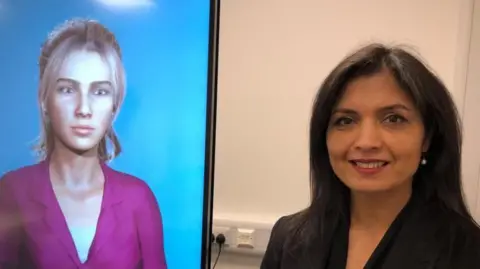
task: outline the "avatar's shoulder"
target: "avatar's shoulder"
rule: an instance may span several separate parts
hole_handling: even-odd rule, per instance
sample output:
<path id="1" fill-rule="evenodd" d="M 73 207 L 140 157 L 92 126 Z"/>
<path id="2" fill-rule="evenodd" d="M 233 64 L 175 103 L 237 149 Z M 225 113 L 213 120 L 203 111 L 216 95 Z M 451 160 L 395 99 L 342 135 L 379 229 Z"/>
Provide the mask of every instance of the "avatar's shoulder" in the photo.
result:
<path id="1" fill-rule="evenodd" d="M 107 176 L 110 183 L 116 186 L 120 186 L 124 191 L 131 193 L 137 193 L 147 191 L 151 190 L 150 189 L 147 183 L 142 179 L 136 176 L 123 172 L 114 169 L 108 166 L 105 166 L 105 170 L 108 174 Z"/>
<path id="2" fill-rule="evenodd" d="M 43 163 L 38 163 L 36 164 L 27 165 L 7 172 L 0 177 L 0 181 L 1 181 L 3 185 L 11 185 L 24 184 L 28 183 L 25 181 L 30 181 L 33 177 L 41 175 L 40 171 L 42 164 Z"/>

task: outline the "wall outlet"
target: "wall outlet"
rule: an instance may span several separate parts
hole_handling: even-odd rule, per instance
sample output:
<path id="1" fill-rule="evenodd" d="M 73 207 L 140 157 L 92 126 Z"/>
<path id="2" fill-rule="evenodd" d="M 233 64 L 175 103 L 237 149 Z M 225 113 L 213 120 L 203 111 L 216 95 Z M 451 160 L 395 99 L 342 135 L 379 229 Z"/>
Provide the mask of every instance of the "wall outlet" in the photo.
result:
<path id="1" fill-rule="evenodd" d="M 222 226 L 213 226 L 212 229 L 212 233 L 213 233 L 215 237 L 220 234 L 222 234 L 224 235 L 226 239 L 224 245 L 224 246 L 228 246 L 231 245 L 232 237 L 232 230 L 230 227 Z M 214 244 L 216 244 L 215 242 Z"/>
<path id="2" fill-rule="evenodd" d="M 237 252 L 249 255 L 263 255 L 269 242 L 271 235 L 271 230 L 274 224 L 274 221 L 262 221 L 258 222 L 242 220 L 243 219 L 249 219 L 243 216 L 235 218 L 219 217 L 215 217 L 213 222 L 212 233 L 218 233 L 220 231 L 227 233 L 226 238 L 227 243 L 229 246 L 225 248 L 225 251 L 230 252 Z M 241 237 L 239 241 L 237 237 Z M 241 246 L 237 246 L 239 242 Z M 215 247 L 215 243 L 211 246 Z"/>
<path id="3" fill-rule="evenodd" d="M 237 229 L 236 240 L 236 244 L 238 248 L 254 248 L 255 244 L 254 239 L 255 230 L 253 229 Z"/>

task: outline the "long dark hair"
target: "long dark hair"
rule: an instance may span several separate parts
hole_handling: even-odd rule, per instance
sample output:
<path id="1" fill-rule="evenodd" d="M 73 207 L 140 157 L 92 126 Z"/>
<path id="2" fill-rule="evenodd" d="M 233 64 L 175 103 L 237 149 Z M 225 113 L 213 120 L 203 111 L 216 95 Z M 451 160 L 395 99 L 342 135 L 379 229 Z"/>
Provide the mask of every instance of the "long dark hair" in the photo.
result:
<path id="1" fill-rule="evenodd" d="M 326 141 L 326 134 L 332 111 L 344 92 L 347 84 L 360 77 L 373 75 L 387 69 L 393 76 L 402 89 L 408 94 L 419 111 L 423 120 L 426 136 L 430 142 L 430 146 L 424 157 L 428 160 L 428 164 L 419 168 L 414 176 L 413 185 L 414 192 L 418 193 L 423 199 L 428 200 L 453 213 L 474 222 L 473 218 L 469 212 L 463 198 L 461 178 L 461 125 L 456 107 L 448 90 L 442 82 L 420 59 L 401 47 L 389 47 L 385 45 L 373 43 L 363 47 L 343 59 L 331 72 L 325 79 L 318 92 L 314 102 L 310 126 L 310 161 L 311 203 L 309 207 L 299 215 L 299 220 L 296 224 L 297 232 L 301 233 L 298 243 L 303 244 L 316 237 L 323 237 L 322 231 L 328 221 L 334 223 L 344 214 L 349 205 L 350 191 L 336 176 L 330 164 Z"/>

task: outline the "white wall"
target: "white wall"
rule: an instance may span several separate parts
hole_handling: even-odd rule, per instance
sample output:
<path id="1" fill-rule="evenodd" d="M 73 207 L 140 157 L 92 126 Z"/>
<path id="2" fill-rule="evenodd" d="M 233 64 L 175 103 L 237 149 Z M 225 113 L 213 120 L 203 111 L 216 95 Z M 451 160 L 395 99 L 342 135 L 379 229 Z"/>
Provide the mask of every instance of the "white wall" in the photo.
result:
<path id="1" fill-rule="evenodd" d="M 309 198 L 308 181 L 308 124 L 312 100 L 322 80 L 347 52 L 369 41 L 379 41 L 412 44 L 438 73 L 451 90 L 458 105 L 462 108 L 464 102 L 473 0 L 294 0 L 221 0 L 218 108 L 215 177 L 214 219 L 272 224 L 280 216 L 294 212 L 306 206 Z M 228 254 L 225 261 L 221 257 L 218 268 L 258 268 L 259 257 L 249 260 L 234 254 Z M 469 204 L 475 205 L 479 164 L 476 163 L 476 173 L 470 172 L 467 181 Z"/>
<path id="2" fill-rule="evenodd" d="M 476 218 L 480 221 L 480 170 L 480 145 L 479 141 L 480 135 L 479 121 L 480 109 L 480 0 L 475 0 L 473 21 L 470 42 L 470 51 L 468 59 L 468 68 L 465 98 L 463 109 L 464 134 L 463 169 L 464 176 L 467 180 L 465 182 L 465 189 L 466 193 L 470 198 L 470 204 L 477 206 L 472 206 L 472 210 L 476 210 Z M 475 177 L 477 180 L 473 180 Z"/>

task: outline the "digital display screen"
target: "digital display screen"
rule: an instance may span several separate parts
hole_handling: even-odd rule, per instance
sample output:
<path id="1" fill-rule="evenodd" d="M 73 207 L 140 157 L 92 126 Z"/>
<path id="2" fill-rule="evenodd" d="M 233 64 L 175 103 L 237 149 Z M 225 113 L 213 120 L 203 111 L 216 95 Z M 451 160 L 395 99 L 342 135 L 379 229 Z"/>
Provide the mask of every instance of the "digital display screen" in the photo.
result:
<path id="1" fill-rule="evenodd" d="M 211 1 L 199 0 L 178 1 L 172 0 L 0 0 L 0 112 L 3 116 L 0 139 L 0 268 L 29 268 L 48 269 L 59 268 L 120 269 L 205 268 L 207 253 L 205 241 L 208 228 L 209 192 L 208 168 L 212 70 L 211 35 Z"/>

